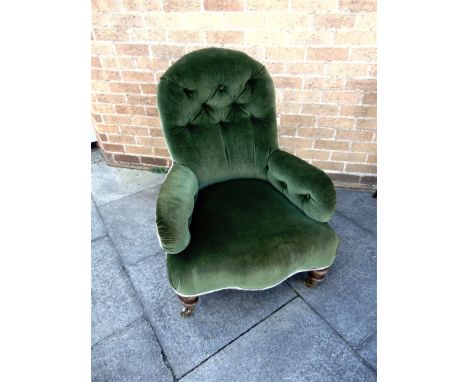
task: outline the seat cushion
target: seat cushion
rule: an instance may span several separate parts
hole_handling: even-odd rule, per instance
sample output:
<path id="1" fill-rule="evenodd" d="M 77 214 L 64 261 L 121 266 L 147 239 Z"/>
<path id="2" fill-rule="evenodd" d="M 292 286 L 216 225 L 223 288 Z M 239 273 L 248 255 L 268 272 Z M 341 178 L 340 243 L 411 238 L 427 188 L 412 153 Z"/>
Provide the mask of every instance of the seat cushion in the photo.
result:
<path id="1" fill-rule="evenodd" d="M 328 224 L 315 221 L 307 216 L 267 181 L 252 179 L 244 179 L 219 183 L 200 190 L 195 206 L 190 226 L 191 240 L 187 248 L 178 254 L 167 255 L 167 266 L 170 283 L 177 293 L 186 296 L 198 295 L 227 288 L 254 290 L 269 288 L 278 284 L 293 274 L 302 271 L 325 268 L 331 265 L 335 257 L 338 243 L 338 239 L 334 231 Z"/>

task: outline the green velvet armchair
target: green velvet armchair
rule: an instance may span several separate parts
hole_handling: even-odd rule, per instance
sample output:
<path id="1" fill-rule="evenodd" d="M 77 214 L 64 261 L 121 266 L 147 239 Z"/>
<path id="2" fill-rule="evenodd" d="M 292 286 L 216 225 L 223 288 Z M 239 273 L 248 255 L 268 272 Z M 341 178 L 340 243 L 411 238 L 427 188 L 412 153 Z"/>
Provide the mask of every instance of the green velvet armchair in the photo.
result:
<path id="1" fill-rule="evenodd" d="M 200 295 L 226 289 L 259 290 L 274 287 L 295 273 L 308 271 L 306 285 L 313 286 L 323 280 L 336 255 L 338 237 L 327 222 L 335 211 L 336 195 L 333 183 L 323 171 L 278 148 L 274 85 L 270 76 L 264 66 L 242 52 L 218 48 L 208 48 L 189 53 L 172 65 L 161 78 L 158 90 L 158 103 L 164 137 L 174 162 L 160 190 L 157 202 L 156 219 L 158 235 L 161 246 L 167 254 L 167 271 L 170 284 L 184 305 L 182 316 L 190 316 Z"/>

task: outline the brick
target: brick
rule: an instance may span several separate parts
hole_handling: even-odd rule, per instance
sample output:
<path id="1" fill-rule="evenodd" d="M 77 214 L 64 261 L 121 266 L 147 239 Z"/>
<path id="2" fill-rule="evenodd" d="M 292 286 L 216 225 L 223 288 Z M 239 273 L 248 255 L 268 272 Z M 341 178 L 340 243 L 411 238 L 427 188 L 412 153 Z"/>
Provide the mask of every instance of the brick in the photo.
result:
<path id="1" fill-rule="evenodd" d="M 151 157 L 147 157 L 143 156 L 139 159 L 141 159 L 141 164 L 151 165 L 156 166 L 167 167 L 167 159 L 157 158 Z"/>
<path id="2" fill-rule="evenodd" d="M 149 50 L 148 45 L 142 44 L 117 44 L 116 46 L 117 54 L 121 55 L 136 56 L 146 56 L 149 54 Z"/>
<path id="3" fill-rule="evenodd" d="M 170 155 L 168 150 L 166 149 L 168 148 L 159 148 L 153 147 L 153 155 L 163 157 L 169 157 Z"/>
<path id="4" fill-rule="evenodd" d="M 155 107 L 151 107 L 145 106 L 145 115 L 148 116 L 159 116 L 159 113 L 157 108 Z"/>
<path id="5" fill-rule="evenodd" d="M 235 44 L 239 44 L 243 43 L 244 39 L 244 32 L 234 31 L 207 31 L 207 41 L 209 44 L 230 43 Z"/>
<path id="6" fill-rule="evenodd" d="M 115 154 L 114 156 L 114 160 L 117 162 L 129 163 L 136 164 L 140 164 L 140 161 L 138 156 L 124 155 L 119 154 Z"/>
<path id="7" fill-rule="evenodd" d="M 363 95 L 362 104 L 365 105 L 376 105 L 377 103 L 377 93 L 366 93 Z"/>
<path id="8" fill-rule="evenodd" d="M 314 126 L 315 124 L 315 118 L 311 116 L 293 115 L 281 115 L 280 120 L 280 126 L 293 127 L 305 126 L 307 127 Z"/>
<path id="9" fill-rule="evenodd" d="M 311 103 L 320 102 L 322 94 L 320 91 L 314 91 L 294 90 L 283 90 L 283 101 L 292 102 L 304 103 L 305 102 Z"/>
<path id="10" fill-rule="evenodd" d="M 152 138 L 144 137 L 138 137 L 137 136 L 136 141 L 138 145 L 147 146 L 157 146 L 162 147 L 160 146 L 165 146 L 164 139 L 161 137 L 150 137 Z"/>
<path id="11" fill-rule="evenodd" d="M 105 115 L 103 116 L 105 124 L 130 124 L 131 122 L 131 118 L 127 116 L 119 115 Z"/>
<path id="12" fill-rule="evenodd" d="M 311 148 L 313 140 L 309 138 L 286 137 L 279 137 L 279 142 L 280 146 L 295 148 Z"/>
<path id="13" fill-rule="evenodd" d="M 357 29 L 368 30 L 374 30 L 376 29 L 376 25 L 377 17 L 376 13 L 361 13 L 356 15 L 356 19 L 354 27 Z"/>
<path id="14" fill-rule="evenodd" d="M 347 163 L 345 169 L 347 172 L 362 173 L 369 173 L 373 174 L 377 173 L 377 166 L 375 165 L 365 164 L 361 164 Z"/>
<path id="15" fill-rule="evenodd" d="M 96 67 L 100 67 L 102 66 L 100 61 L 98 57 L 93 56 L 92 58 L 91 56 L 91 67 L 96 68 Z"/>
<path id="16" fill-rule="evenodd" d="M 100 59 L 102 66 L 103 67 L 107 69 L 114 69 L 119 68 L 119 61 L 117 57 L 115 57 L 101 56 Z"/>
<path id="17" fill-rule="evenodd" d="M 153 84 L 141 84 L 139 85 L 142 93 L 145 94 L 156 94 L 157 92 L 157 85 Z"/>
<path id="18" fill-rule="evenodd" d="M 95 38 L 98 41 L 113 41 L 111 42 L 118 41 L 128 41 L 129 38 L 128 33 L 126 29 L 111 27 L 104 27 L 102 28 L 94 28 L 94 32 Z"/>
<path id="19" fill-rule="evenodd" d="M 315 78 L 311 79 L 305 79 L 304 84 L 304 88 L 307 89 L 311 90 L 320 89 L 324 90 L 327 89 L 340 89 L 344 88 L 345 83 L 345 79 L 341 78 Z"/>
<path id="20" fill-rule="evenodd" d="M 161 129 L 156 127 L 152 127 L 154 128 L 150 128 L 149 132 L 151 137 L 163 137 L 163 135 Z"/>
<path id="21" fill-rule="evenodd" d="M 314 104 L 304 104 L 302 110 L 303 114 L 308 114 L 328 116 L 334 116 L 339 114 L 339 107 L 336 105 Z"/>
<path id="22" fill-rule="evenodd" d="M 289 35 L 281 31 L 270 30 L 264 31 L 255 30 L 251 31 L 245 31 L 245 43 L 248 45 L 271 46 L 283 46 L 288 45 L 289 39 Z"/>
<path id="23" fill-rule="evenodd" d="M 113 11 L 118 10 L 118 5 L 115 1 L 111 0 L 92 0 L 92 3 L 91 1 L 93 11 Z"/>
<path id="24" fill-rule="evenodd" d="M 322 103 L 326 103 L 345 104 L 354 105 L 359 104 L 362 97 L 361 93 L 357 92 L 335 91 L 329 91 L 323 94 Z"/>
<path id="25" fill-rule="evenodd" d="M 156 104 L 156 97 L 154 96 L 148 96 L 128 94 L 127 96 L 127 100 L 130 105 L 140 105 L 155 106 Z"/>
<path id="26" fill-rule="evenodd" d="M 278 128 L 278 134 L 282 136 L 295 136 L 296 134 L 297 129 L 296 127 L 292 127 L 280 126 Z"/>
<path id="27" fill-rule="evenodd" d="M 196 11 L 200 11 L 200 1 L 198 0 L 162 0 L 163 4 L 163 10 L 167 12 L 179 12 Z"/>
<path id="28" fill-rule="evenodd" d="M 359 90 L 366 91 L 376 91 L 377 89 L 377 81 L 374 79 L 358 79 L 360 80 L 352 79 L 348 79 L 347 81 L 346 88 L 349 89 Z"/>
<path id="29" fill-rule="evenodd" d="M 347 60 L 348 58 L 348 48 L 309 48 L 307 51 L 307 60 L 322 60 L 326 61 Z"/>
<path id="30" fill-rule="evenodd" d="M 368 153 L 366 162 L 370 164 L 377 164 L 377 155 L 375 154 L 369 154 Z"/>
<path id="31" fill-rule="evenodd" d="M 203 32 L 198 31 L 182 30 L 176 30 L 174 31 L 169 31 L 168 34 L 168 42 L 185 43 L 183 44 L 190 43 L 203 43 L 204 41 L 204 36 Z"/>
<path id="32" fill-rule="evenodd" d="M 328 75 L 332 76 L 353 77 L 367 77 L 368 65 L 366 64 L 352 63 L 330 62 L 328 66 Z"/>
<path id="33" fill-rule="evenodd" d="M 112 43 L 108 42 L 95 42 L 93 41 L 91 45 L 91 51 L 92 55 L 98 55 L 96 56 L 105 55 L 113 55 L 114 53 L 114 47 Z"/>
<path id="34" fill-rule="evenodd" d="M 330 151 L 323 150 L 305 149 L 297 149 L 296 151 L 296 155 L 301 158 L 304 159 L 327 160 L 328 160 L 330 156 Z"/>
<path id="35" fill-rule="evenodd" d="M 314 148 L 318 149 L 339 150 L 343 151 L 347 151 L 349 148 L 350 143 L 348 142 L 343 141 L 327 140 L 316 140 L 314 144 Z"/>
<path id="36" fill-rule="evenodd" d="M 138 84 L 132 83 L 126 83 L 116 82 L 114 83 L 109 83 L 109 87 L 111 92 L 120 93 L 127 93 L 140 94 L 140 87 Z"/>
<path id="37" fill-rule="evenodd" d="M 339 3 L 339 9 L 342 10 L 354 12 L 371 12 L 376 11 L 377 7 L 377 4 L 375 0 L 340 0 Z"/>
<path id="38" fill-rule="evenodd" d="M 92 116 L 95 122 L 102 122 L 102 119 L 100 115 L 96 114 L 92 114 Z"/>
<path id="39" fill-rule="evenodd" d="M 377 77 L 377 65 L 375 64 L 371 65 L 369 65 L 368 71 L 368 75 L 369 77 L 373 77 L 373 78 Z"/>
<path id="40" fill-rule="evenodd" d="M 374 106 L 343 106 L 341 110 L 340 115 L 344 116 L 365 117 L 371 117 L 375 118 L 376 116 L 376 107 Z"/>
<path id="41" fill-rule="evenodd" d="M 160 119 L 155 117 L 139 116 L 134 116 L 133 119 L 133 123 L 135 126 L 154 127 L 160 127 Z"/>
<path id="42" fill-rule="evenodd" d="M 267 70 L 271 75 L 280 74 L 284 74 L 284 70 L 285 66 L 283 63 L 277 62 L 265 62 L 264 64 Z M 291 74 L 293 73 L 288 73 Z"/>
<path id="43" fill-rule="evenodd" d="M 268 46 L 265 50 L 265 56 L 266 60 L 289 61 L 303 61 L 305 56 L 305 48 L 284 48 L 274 47 L 268 48 Z"/>
<path id="44" fill-rule="evenodd" d="M 119 103 L 121 104 L 125 102 L 125 99 L 123 95 L 105 94 L 97 93 L 95 95 L 98 101 L 104 103 L 109 103 L 114 104 Z"/>
<path id="45" fill-rule="evenodd" d="M 241 0 L 205 0 L 203 1 L 204 5 L 204 9 L 208 11 L 222 11 L 224 12 L 229 11 L 242 11 L 243 9 L 243 1 Z"/>
<path id="46" fill-rule="evenodd" d="M 289 1 L 287 0 L 247 0 L 247 10 L 252 11 L 258 11 L 279 10 L 288 10 L 288 5 Z"/>
<path id="47" fill-rule="evenodd" d="M 324 63 L 313 62 L 315 63 L 286 63 L 285 70 L 287 74 L 304 76 L 311 75 L 317 76 L 318 75 L 323 75 L 325 67 Z"/>
<path id="48" fill-rule="evenodd" d="M 275 87 L 280 88 L 288 88 L 293 89 L 295 88 L 300 89 L 302 86 L 302 79 L 297 77 L 273 77 L 273 80 Z"/>
<path id="49" fill-rule="evenodd" d="M 138 28 L 130 30 L 130 37 L 131 41 L 135 42 L 139 42 L 143 41 L 148 42 L 165 42 L 166 36 L 165 31 L 161 29 Z"/>
<path id="50" fill-rule="evenodd" d="M 110 70 L 104 70 L 94 69 L 93 71 L 92 69 L 92 74 L 91 78 L 93 79 L 102 80 L 120 80 L 120 74 L 118 71 Z"/>
<path id="51" fill-rule="evenodd" d="M 306 137 L 321 138 L 328 139 L 333 138 L 335 134 L 335 130 L 334 129 L 324 128 L 298 128 L 297 131 L 297 136 L 302 137 Z"/>
<path id="52" fill-rule="evenodd" d="M 121 126 L 120 129 L 121 133 L 124 134 L 139 136 L 148 136 L 150 135 L 149 130 L 148 128 L 131 126 Z"/>
<path id="53" fill-rule="evenodd" d="M 109 85 L 108 81 L 104 80 L 91 80 L 91 87 L 94 92 L 102 92 L 104 93 L 109 92 Z"/>
<path id="54" fill-rule="evenodd" d="M 377 60 L 377 49 L 375 48 L 352 48 L 351 51 L 349 60 L 352 61 L 357 61 L 376 62 Z"/>
<path id="55" fill-rule="evenodd" d="M 296 114 L 300 113 L 302 104 L 298 103 L 278 102 L 276 106 L 277 112 L 280 114 Z"/>
<path id="56" fill-rule="evenodd" d="M 153 45 L 151 46 L 151 50 L 153 57 L 159 58 L 170 59 L 179 58 L 184 55 L 185 52 L 183 47 L 169 45 L 165 45 L 161 44 L 162 45 Z"/>
<path id="57" fill-rule="evenodd" d="M 149 0 L 123 0 L 123 8 L 129 11 L 157 11 L 162 10 L 161 4 L 159 1 Z"/>
<path id="58" fill-rule="evenodd" d="M 335 37 L 335 44 L 340 44 L 347 45 L 345 44 L 354 45 L 374 45 L 376 42 L 376 32 L 368 30 L 363 31 L 359 30 L 337 30 Z"/>
<path id="59" fill-rule="evenodd" d="M 372 139 L 373 133 L 372 131 L 347 130 L 338 130 L 337 132 L 336 139 L 340 140 L 361 141 L 368 141 Z"/>
<path id="60" fill-rule="evenodd" d="M 338 173 L 330 173 L 327 175 L 329 175 L 333 182 L 342 183 L 352 184 L 356 184 L 360 183 L 360 181 L 361 177 L 357 175 Z"/>
<path id="61" fill-rule="evenodd" d="M 109 104 L 93 103 L 92 106 L 92 111 L 96 113 L 105 114 L 111 114 L 115 111 L 114 110 L 113 106 Z"/>
<path id="62" fill-rule="evenodd" d="M 129 144 L 135 144 L 135 139 L 133 136 L 127 135 L 122 135 L 108 134 L 109 141 L 112 143 Z"/>
<path id="63" fill-rule="evenodd" d="M 124 105 L 115 105 L 115 111 L 117 114 L 138 115 L 146 115 L 145 108 L 140 106 Z"/>
<path id="64" fill-rule="evenodd" d="M 108 142 L 108 138 L 107 134 L 98 134 L 98 139 L 102 142 Z"/>
<path id="65" fill-rule="evenodd" d="M 353 142 L 351 146 L 351 151 L 356 152 L 372 153 L 376 153 L 377 149 L 377 147 L 376 143 L 365 143 Z"/>
<path id="66" fill-rule="evenodd" d="M 109 26 L 113 26 L 127 29 L 130 28 L 140 27 L 144 25 L 144 20 L 142 16 L 137 14 L 114 13 L 110 18 Z"/>
<path id="67" fill-rule="evenodd" d="M 376 119 L 357 119 L 356 126 L 357 128 L 370 129 L 376 129 Z"/>
<path id="68" fill-rule="evenodd" d="M 97 124 L 96 127 L 97 132 L 108 133 L 120 134 L 120 130 L 118 126 L 106 125 L 101 124 Z"/>
<path id="69" fill-rule="evenodd" d="M 316 31 L 303 31 L 298 30 L 298 31 L 291 31 L 291 45 L 301 46 L 306 45 L 304 46 L 317 45 L 331 45 L 333 42 L 333 38 L 334 34 L 333 31 L 320 30 Z M 294 28 L 293 26 L 288 28 Z"/>
<path id="70" fill-rule="evenodd" d="M 360 178 L 360 182 L 361 184 L 372 185 L 376 186 L 377 184 L 377 177 L 375 176 L 363 176 Z"/>
<path id="71" fill-rule="evenodd" d="M 133 154 L 148 155 L 152 155 L 152 148 L 150 147 L 142 146 L 138 146 L 126 145 L 125 148 L 125 152 L 128 154 Z"/>
<path id="72" fill-rule="evenodd" d="M 333 152 L 331 156 L 332 161 L 333 160 L 347 162 L 356 162 L 360 163 L 365 161 L 366 157 L 365 153 L 342 152 L 341 152 Z"/>
<path id="73" fill-rule="evenodd" d="M 336 10 L 337 6 L 337 0 L 291 0 L 291 5 L 293 10 L 304 10 L 308 12 L 320 11 L 327 10 Z"/>
<path id="74" fill-rule="evenodd" d="M 114 144 L 104 143 L 102 146 L 105 151 L 107 152 L 111 152 L 124 153 L 124 146 L 120 144 Z"/>
<path id="75" fill-rule="evenodd" d="M 313 24 L 315 28 L 350 28 L 354 26 L 355 16 L 347 14 L 339 13 L 329 13 L 325 14 L 321 14 L 313 16 Z"/>
<path id="76" fill-rule="evenodd" d="M 311 164 L 323 170 L 339 171 L 343 171 L 344 167 L 344 163 L 342 162 L 322 161 L 312 160 Z"/>
<path id="77" fill-rule="evenodd" d="M 128 71 L 122 71 L 122 77 L 124 81 L 135 82 L 154 82 L 153 74 L 149 72 Z"/>
<path id="78" fill-rule="evenodd" d="M 354 125 L 354 119 L 352 118 L 342 118 L 324 117 L 320 117 L 317 121 L 317 126 L 322 127 L 344 128 L 352 128 Z"/>

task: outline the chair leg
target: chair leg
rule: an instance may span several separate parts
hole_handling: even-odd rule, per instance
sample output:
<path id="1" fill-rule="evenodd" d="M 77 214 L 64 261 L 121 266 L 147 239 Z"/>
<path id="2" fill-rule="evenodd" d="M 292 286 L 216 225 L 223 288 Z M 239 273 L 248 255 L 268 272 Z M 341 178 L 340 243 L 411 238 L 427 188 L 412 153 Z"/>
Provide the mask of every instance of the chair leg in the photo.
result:
<path id="1" fill-rule="evenodd" d="M 184 306 L 184 307 L 180 313 L 180 315 L 184 318 L 190 317 L 192 314 L 195 308 L 196 303 L 200 300 L 198 296 L 188 297 L 177 295 L 178 297 L 182 302 Z"/>
<path id="2" fill-rule="evenodd" d="M 320 283 L 325 279 L 330 267 L 327 268 L 318 270 L 312 270 L 307 273 L 307 277 L 305 280 L 305 285 L 308 287 L 312 288 L 316 286 Z"/>

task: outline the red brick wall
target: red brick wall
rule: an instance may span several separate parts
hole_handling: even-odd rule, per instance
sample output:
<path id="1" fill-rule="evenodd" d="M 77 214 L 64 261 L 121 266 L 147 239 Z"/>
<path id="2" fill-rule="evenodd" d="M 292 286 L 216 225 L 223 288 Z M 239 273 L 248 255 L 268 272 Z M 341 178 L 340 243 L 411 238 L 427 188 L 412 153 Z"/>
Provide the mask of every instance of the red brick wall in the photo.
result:
<path id="1" fill-rule="evenodd" d="M 150 166 L 170 166 L 170 159 L 162 136 L 161 125 L 156 104 L 156 91 L 159 78 L 169 66 L 185 53 L 208 46 L 222 46 L 243 51 L 265 64 L 274 80 L 277 92 L 278 133 L 281 148 L 296 155 L 328 172 L 338 184 L 365 187 L 376 182 L 376 2 L 369 0 L 116 0 L 93 0 L 92 23 L 92 99 L 93 121 L 99 142 L 109 164 L 133 167 Z"/>

